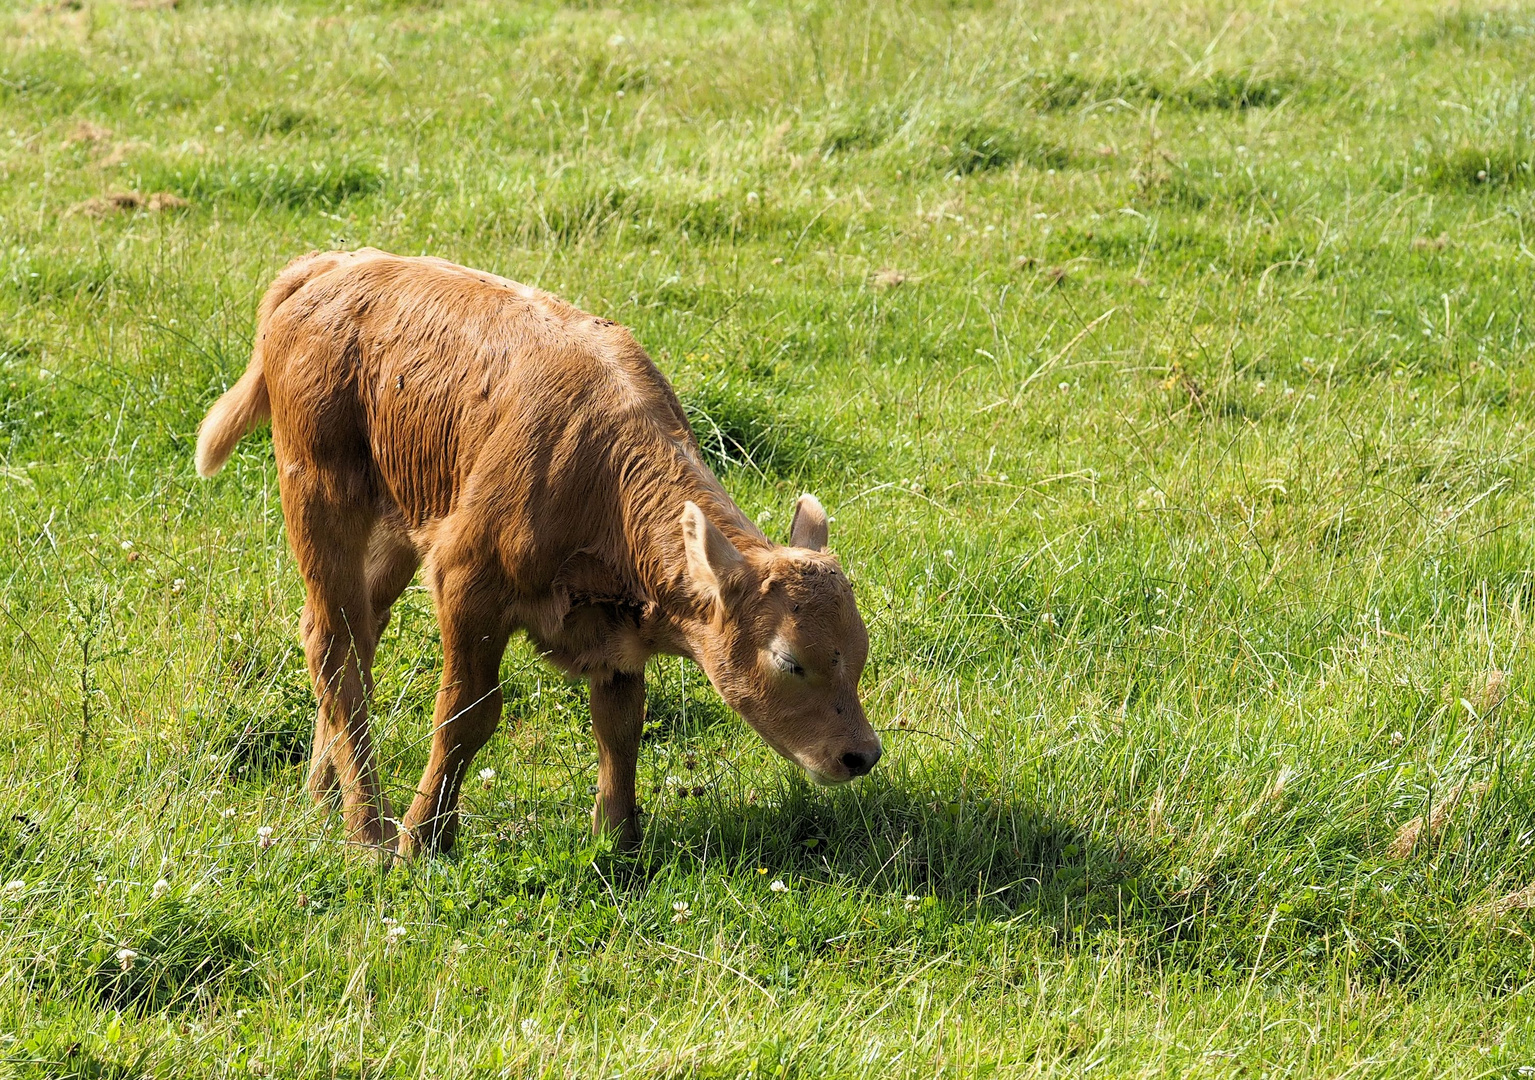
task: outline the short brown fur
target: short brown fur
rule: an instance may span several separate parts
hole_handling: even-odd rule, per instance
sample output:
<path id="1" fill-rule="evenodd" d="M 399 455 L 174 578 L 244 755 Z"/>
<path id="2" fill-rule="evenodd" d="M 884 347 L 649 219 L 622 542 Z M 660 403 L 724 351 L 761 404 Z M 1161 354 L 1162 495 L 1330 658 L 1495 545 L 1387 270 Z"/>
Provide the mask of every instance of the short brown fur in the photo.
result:
<path id="1" fill-rule="evenodd" d="M 636 840 L 635 770 L 644 713 L 644 664 L 658 652 L 692 657 L 729 703 L 776 749 L 825 783 L 867 773 L 880 754 L 880 741 L 865 718 L 855 689 L 867 654 L 867 635 L 844 574 L 826 548 L 826 516 L 810 495 L 797 504 L 789 547 L 773 544 L 736 506 L 704 463 L 676 395 L 627 330 L 525 285 L 433 258 L 407 258 L 367 249 L 305 255 L 285 268 L 263 298 L 252 360 L 242 379 L 214 404 L 199 431 L 196 464 L 202 476 L 216 473 L 242 436 L 270 418 L 285 521 L 307 592 L 301 631 L 319 702 L 309 787 L 318 800 L 340 793 L 350 835 L 361 843 L 392 845 L 397 827 L 380 786 L 367 718 L 373 655 L 394 602 L 421 567 L 440 622 L 445 662 L 428 765 L 397 833 L 400 854 L 452 846 L 461 782 L 502 714 L 498 664 L 510 635 L 522 629 L 558 668 L 588 681 L 600 765 L 593 828 Z"/>

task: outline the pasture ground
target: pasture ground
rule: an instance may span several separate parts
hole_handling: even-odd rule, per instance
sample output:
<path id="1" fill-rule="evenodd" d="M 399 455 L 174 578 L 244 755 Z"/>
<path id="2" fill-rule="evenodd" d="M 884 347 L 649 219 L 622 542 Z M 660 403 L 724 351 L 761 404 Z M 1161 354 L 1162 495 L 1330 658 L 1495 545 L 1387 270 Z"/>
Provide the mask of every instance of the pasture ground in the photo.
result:
<path id="1" fill-rule="evenodd" d="M 65 1 L 0 7 L 0 1076 L 93 1077 L 1351 1075 L 1521 1076 L 1535 1066 L 1535 719 L 1532 293 L 1535 259 L 1535 9 L 1407 2 L 976 3 L 442 4 Z M 800 489 L 821 494 L 874 636 L 865 699 L 888 748 L 877 774 L 846 790 L 813 790 L 730 716 L 686 663 L 655 664 L 642 772 L 649 831 L 635 858 L 593 846 L 586 825 L 595 767 L 582 694 L 516 645 L 505 662 L 508 705 L 457 853 L 385 874 L 342 848 L 338 823 L 302 793 L 311 696 L 295 641 L 301 591 L 284 541 L 267 436 L 250 437 L 215 482 L 194 479 L 191 436 L 207 404 L 245 367 L 258 292 L 292 255 L 341 243 L 437 254 L 537 284 L 631 327 L 675 382 L 728 486 L 750 513 L 781 533 Z M 429 601 L 408 592 L 381 650 L 376 722 L 397 804 L 419 775 L 439 658 Z"/>

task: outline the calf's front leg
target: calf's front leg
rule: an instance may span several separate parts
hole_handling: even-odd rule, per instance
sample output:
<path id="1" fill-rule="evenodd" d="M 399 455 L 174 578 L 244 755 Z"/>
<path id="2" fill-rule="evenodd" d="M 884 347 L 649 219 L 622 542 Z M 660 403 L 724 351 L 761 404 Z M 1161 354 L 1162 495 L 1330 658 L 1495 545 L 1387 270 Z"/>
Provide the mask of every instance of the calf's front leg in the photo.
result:
<path id="1" fill-rule="evenodd" d="M 636 773 L 645 709 L 645 684 L 643 674 L 614 673 L 592 677 L 590 683 L 590 706 L 599 759 L 598 788 L 593 813 L 593 832 L 598 835 L 611 834 L 620 847 L 627 848 L 637 845 L 639 837 L 636 803 Z"/>
<path id="2" fill-rule="evenodd" d="M 415 797 L 401 826 L 398 849 L 403 858 L 452 848 L 458 830 L 460 788 L 476 754 L 491 737 L 500 721 L 503 698 L 499 682 L 499 665 L 510 633 L 493 615 L 494 605 L 482 597 L 468 595 L 451 584 L 438 589 L 438 611 L 444 651 L 444 670 L 434 713 L 431 752 Z"/>

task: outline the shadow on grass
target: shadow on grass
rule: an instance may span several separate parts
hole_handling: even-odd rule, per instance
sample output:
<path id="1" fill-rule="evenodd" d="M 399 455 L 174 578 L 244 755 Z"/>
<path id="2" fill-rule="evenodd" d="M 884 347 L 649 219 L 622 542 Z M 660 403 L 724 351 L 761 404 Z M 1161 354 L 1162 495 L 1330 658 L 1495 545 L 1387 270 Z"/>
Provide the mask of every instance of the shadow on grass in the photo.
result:
<path id="1" fill-rule="evenodd" d="M 937 900 L 988 917 L 1008 917 L 1027 911 L 1059 914 L 1064 906 L 1080 917 L 1084 910 L 1121 913 L 1129 902 L 1176 892 L 1174 884 L 1150 879 L 1149 855 L 1121 837 L 1093 835 L 1083 825 L 1051 814 L 1026 798 L 932 792 L 866 779 L 858 788 L 826 795 L 797 780 L 771 805 L 666 796 L 645 822 L 650 836 L 639 858 L 623 865 L 631 881 L 645 881 L 678 857 L 717 860 L 747 869 L 770 868 L 773 874 L 820 881 L 863 892 Z"/>
<path id="2" fill-rule="evenodd" d="M 1354 860 L 1339 864 L 1327 883 L 1279 880 L 1272 866 L 1231 853 L 1195 872 L 1167 849 L 1058 815 L 1024 795 L 934 793 L 868 780 L 859 788 L 825 797 L 798 783 L 771 805 L 712 804 L 709 798 L 663 803 L 648 822 L 646 844 L 637 859 L 612 861 L 612 878 L 635 894 L 682 862 L 713 862 L 738 882 L 757 873 L 830 890 L 826 912 L 805 912 L 798 937 L 812 951 L 852 931 L 894 943 L 924 941 L 931 947 L 979 950 L 1017 948 L 1006 935 L 1019 932 L 1036 947 L 1124 949 L 1128 942 L 1138 962 L 1229 979 L 1263 964 L 1316 973 L 1342 966 L 1361 975 L 1408 986 L 1442 958 L 1448 927 L 1389 907 L 1395 878 L 1360 880 Z M 1512 964 L 1490 969 L 1478 936 L 1495 932 L 1464 925 L 1450 917 L 1466 957 L 1479 955 L 1478 984 L 1510 986 L 1520 977 Z M 871 911 L 885 923 L 866 922 Z"/>

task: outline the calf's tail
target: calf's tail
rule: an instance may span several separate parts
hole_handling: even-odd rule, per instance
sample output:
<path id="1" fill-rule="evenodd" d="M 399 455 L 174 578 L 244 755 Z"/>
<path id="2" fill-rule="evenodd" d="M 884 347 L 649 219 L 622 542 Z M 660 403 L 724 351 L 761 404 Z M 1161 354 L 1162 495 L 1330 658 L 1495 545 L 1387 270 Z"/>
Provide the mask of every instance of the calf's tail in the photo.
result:
<path id="1" fill-rule="evenodd" d="M 339 252 L 313 252 L 295 260 L 286 267 L 267 290 L 259 309 L 256 337 L 248 367 L 239 380 L 213 404 L 199 427 L 195 456 L 196 471 L 203 477 L 211 477 L 220 470 L 241 438 L 270 420 L 271 410 L 263 363 L 263 346 L 271 317 L 284 302 L 314 277 L 334 267 L 347 256 Z"/>
<path id="2" fill-rule="evenodd" d="M 270 419 L 270 401 L 265 381 L 259 344 L 244 374 L 210 409 L 199 428 L 195 456 L 196 471 L 203 477 L 211 477 L 220 470 L 241 438 Z"/>

